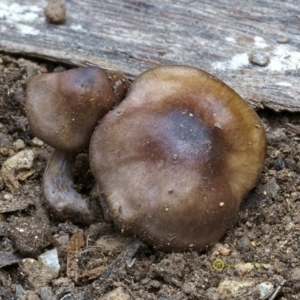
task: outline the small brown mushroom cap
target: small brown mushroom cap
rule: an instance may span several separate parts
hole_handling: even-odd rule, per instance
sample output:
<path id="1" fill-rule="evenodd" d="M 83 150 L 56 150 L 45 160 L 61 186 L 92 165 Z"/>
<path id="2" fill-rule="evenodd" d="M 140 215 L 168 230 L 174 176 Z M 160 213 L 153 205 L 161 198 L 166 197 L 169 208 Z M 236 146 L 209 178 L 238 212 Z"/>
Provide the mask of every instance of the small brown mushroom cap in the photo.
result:
<path id="1" fill-rule="evenodd" d="M 266 152 L 266 142 L 264 129 L 255 111 L 242 100 L 234 91 L 221 81 L 207 73 L 196 68 L 183 66 L 162 66 L 147 71 L 139 76 L 132 85 L 126 99 L 114 110 L 108 113 L 101 121 L 92 136 L 90 146 L 90 159 L 92 171 L 98 183 L 102 196 L 107 202 L 109 212 L 118 226 L 139 236 L 144 240 L 158 248 L 167 251 L 184 251 L 188 249 L 203 250 L 220 240 L 228 228 L 232 226 L 236 220 L 242 199 L 254 186 L 262 170 Z"/>
<path id="2" fill-rule="evenodd" d="M 68 219 L 74 222 L 89 224 L 101 219 L 99 211 L 90 199 L 78 193 L 74 188 L 72 173 L 77 150 L 88 146 L 90 137 L 100 118 L 117 104 L 125 97 L 128 87 L 128 81 L 121 73 L 106 71 L 95 67 L 68 70 L 64 72 L 38 75 L 29 82 L 27 89 L 26 111 L 30 125 L 36 136 L 56 149 L 49 159 L 43 179 L 43 189 L 46 202 L 56 217 L 62 220 Z"/>
<path id="3" fill-rule="evenodd" d="M 64 151 L 73 151 L 88 146 L 90 137 L 100 118 L 122 100 L 126 96 L 128 84 L 127 80 L 122 74 L 115 72 L 107 72 L 97 67 L 82 68 L 73 69 L 57 73 L 41 74 L 32 78 L 27 87 L 26 113 L 31 127 L 36 136 L 48 144 L 57 149 Z"/>

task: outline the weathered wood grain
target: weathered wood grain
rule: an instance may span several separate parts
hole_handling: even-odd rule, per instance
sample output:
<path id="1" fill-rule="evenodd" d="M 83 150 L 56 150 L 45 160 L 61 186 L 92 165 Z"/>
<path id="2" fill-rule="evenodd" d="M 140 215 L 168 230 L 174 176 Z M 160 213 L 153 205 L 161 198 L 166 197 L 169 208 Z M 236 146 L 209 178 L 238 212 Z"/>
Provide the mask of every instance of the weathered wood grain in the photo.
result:
<path id="1" fill-rule="evenodd" d="M 282 1 L 264 0 L 243 1 L 233 0 L 200 1 L 168 0 L 157 1 L 153 0 L 116 0 L 67 0 L 67 22 L 61 26 L 46 24 L 43 10 L 47 2 L 43 0 L 15 0 L 0 0 L 0 50 L 4 52 L 24 54 L 62 62 L 78 66 L 96 65 L 109 69 L 123 71 L 132 78 L 147 69 L 160 64 L 187 64 L 202 68 L 222 79 L 255 107 L 266 107 L 278 110 L 300 111 L 300 102 L 299 98 L 300 38 L 299 32 L 300 24 L 300 6 L 297 0 Z M 248 57 L 252 52 L 266 56 L 269 63 L 265 66 L 259 66 L 250 62 Z"/>

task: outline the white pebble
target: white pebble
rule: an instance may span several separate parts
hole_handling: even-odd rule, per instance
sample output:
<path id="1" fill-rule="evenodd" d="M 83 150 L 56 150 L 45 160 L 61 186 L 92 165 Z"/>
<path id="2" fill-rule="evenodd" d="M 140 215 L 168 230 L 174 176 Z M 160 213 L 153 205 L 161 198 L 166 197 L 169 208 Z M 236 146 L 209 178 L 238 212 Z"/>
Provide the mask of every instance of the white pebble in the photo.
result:
<path id="1" fill-rule="evenodd" d="M 9 193 L 8 193 L 3 196 L 5 200 L 9 201 L 13 199 L 13 195 Z"/>
<path id="2" fill-rule="evenodd" d="M 32 143 L 36 146 L 40 147 L 44 146 L 44 142 L 36 137 L 35 136 L 32 140 Z"/>
<path id="3" fill-rule="evenodd" d="M 60 269 L 60 265 L 59 263 L 57 249 L 54 249 L 47 251 L 42 254 L 38 257 L 38 261 L 40 265 L 40 268 L 45 270 L 52 275 L 52 278 L 57 278 L 59 274 Z"/>

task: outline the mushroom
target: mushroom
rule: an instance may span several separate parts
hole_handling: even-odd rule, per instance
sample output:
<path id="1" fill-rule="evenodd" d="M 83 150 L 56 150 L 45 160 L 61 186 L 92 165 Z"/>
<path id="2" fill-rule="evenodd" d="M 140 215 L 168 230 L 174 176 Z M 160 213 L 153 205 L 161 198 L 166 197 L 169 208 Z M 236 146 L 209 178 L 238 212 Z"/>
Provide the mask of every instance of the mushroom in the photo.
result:
<path id="1" fill-rule="evenodd" d="M 109 112 L 99 123 L 92 136 L 90 144 L 90 165 L 102 197 L 106 202 L 108 211 L 114 221 L 121 229 L 135 234 L 148 243 L 163 251 L 184 251 L 191 249 L 202 251 L 219 241 L 225 233 L 236 221 L 241 201 L 255 185 L 262 170 L 266 153 L 266 140 L 263 126 L 255 111 L 236 93 L 219 79 L 197 68 L 185 66 L 160 66 L 145 72 L 136 78 L 131 86 L 126 99 L 115 109 Z"/>
<path id="2" fill-rule="evenodd" d="M 72 171 L 77 151 L 88 146 L 91 135 L 99 120 L 126 96 L 128 85 L 128 81 L 121 73 L 105 71 L 97 67 L 90 67 L 67 70 L 62 72 L 37 75 L 31 79 L 27 87 L 27 97 L 25 107 L 30 126 L 36 136 L 55 149 L 48 162 L 43 179 L 43 190 L 47 203 L 58 219 L 68 218 L 72 221 L 90 224 L 100 217 L 96 211 L 90 208 L 89 199 L 82 196 L 73 188 Z"/>

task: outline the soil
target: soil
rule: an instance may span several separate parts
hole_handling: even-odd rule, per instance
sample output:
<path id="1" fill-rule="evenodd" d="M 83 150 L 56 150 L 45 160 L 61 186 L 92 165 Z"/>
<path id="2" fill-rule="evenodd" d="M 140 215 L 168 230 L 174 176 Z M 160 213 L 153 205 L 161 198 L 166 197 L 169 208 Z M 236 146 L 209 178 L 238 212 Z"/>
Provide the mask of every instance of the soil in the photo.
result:
<path id="1" fill-rule="evenodd" d="M 41 189 L 43 172 L 52 149 L 34 137 L 29 127 L 24 109 L 26 83 L 34 74 L 63 70 L 67 66 L 59 66 L 52 63 L 0 55 L 0 160 L 2 175 L 0 179 L 0 299 L 158 299 L 162 300 L 203 299 L 300 299 L 300 249 L 299 245 L 300 227 L 300 114 L 280 113 L 264 110 L 258 111 L 266 129 L 268 144 L 268 151 L 264 169 L 256 188 L 243 200 L 238 220 L 219 243 L 204 253 L 191 252 L 185 253 L 165 253 L 158 251 L 129 235 L 124 235 L 113 225 L 102 222 L 86 227 L 66 221 L 61 223 L 47 210 Z M 84 151 L 78 156 L 75 171 L 76 188 L 87 195 L 94 183 L 88 167 L 88 155 Z M 48 250 L 57 249 L 60 268 L 59 273 L 45 271 L 38 257 Z"/>

